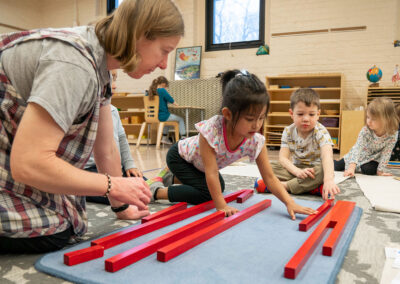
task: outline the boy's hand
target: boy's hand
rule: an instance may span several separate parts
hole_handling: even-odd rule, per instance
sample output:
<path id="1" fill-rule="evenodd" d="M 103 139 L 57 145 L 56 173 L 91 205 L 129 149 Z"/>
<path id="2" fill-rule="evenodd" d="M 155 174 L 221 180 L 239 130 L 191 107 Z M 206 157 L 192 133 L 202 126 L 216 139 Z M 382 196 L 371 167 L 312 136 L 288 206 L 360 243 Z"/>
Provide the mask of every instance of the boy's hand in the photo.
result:
<path id="1" fill-rule="evenodd" d="M 392 176 L 393 174 L 387 172 L 377 171 L 377 175 L 380 176 Z"/>
<path id="2" fill-rule="evenodd" d="M 345 170 L 343 175 L 346 177 L 346 176 L 353 177 L 355 173 L 356 165 L 357 164 L 351 163 L 348 168 L 349 169 Z"/>
<path id="3" fill-rule="evenodd" d="M 340 191 L 339 187 L 335 184 L 334 180 L 330 180 L 325 182 L 324 183 L 322 196 L 324 200 L 333 199 L 334 199 L 335 195 L 339 193 L 340 193 Z"/>
<path id="4" fill-rule="evenodd" d="M 220 209 L 217 210 L 225 212 L 225 216 L 228 217 L 233 215 L 238 212 L 239 212 L 239 210 L 233 207 L 226 205 L 226 206 Z"/>
<path id="5" fill-rule="evenodd" d="M 314 175 L 315 173 L 313 168 L 306 168 L 304 169 L 298 169 L 297 173 L 296 174 L 297 177 L 301 179 L 307 179 L 305 178 L 309 177 L 313 179 L 316 177 Z"/>
<path id="6" fill-rule="evenodd" d="M 296 220 L 295 213 L 310 215 L 313 214 L 317 214 L 315 213 L 319 212 L 311 208 L 298 205 L 299 204 L 292 202 L 294 203 L 287 204 L 287 210 L 292 220 Z"/>

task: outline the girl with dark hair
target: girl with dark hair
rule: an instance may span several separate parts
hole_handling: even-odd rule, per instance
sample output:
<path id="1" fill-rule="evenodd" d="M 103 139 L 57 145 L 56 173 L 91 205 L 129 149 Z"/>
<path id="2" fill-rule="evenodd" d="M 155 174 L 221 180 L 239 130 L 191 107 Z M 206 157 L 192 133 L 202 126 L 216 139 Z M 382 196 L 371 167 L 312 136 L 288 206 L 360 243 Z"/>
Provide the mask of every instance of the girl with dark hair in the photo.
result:
<path id="1" fill-rule="evenodd" d="M 223 197 L 224 181 L 219 171 L 242 157 L 249 157 L 251 161 L 256 161 L 260 172 L 268 187 L 287 207 L 288 212 L 292 219 L 295 219 L 295 213 L 308 214 L 316 213 L 313 209 L 300 206 L 294 202 L 273 173 L 268 158 L 264 136 L 259 131 L 266 117 L 269 106 L 269 97 L 264 85 L 256 76 L 245 71 L 233 70 L 224 73 L 221 79 L 223 95 L 221 114 L 196 124 L 198 135 L 180 141 L 171 147 L 167 155 L 167 164 L 170 171 L 163 171 L 163 183 L 159 181 L 159 177 L 150 182 L 150 189 L 153 195 L 153 199 L 167 199 L 172 202 L 186 202 L 197 204 L 213 199 L 217 210 L 225 211 L 226 216 L 230 216 L 237 212 L 237 209 L 227 205 Z M 175 182 L 180 184 L 170 185 Z"/>
<path id="2" fill-rule="evenodd" d="M 150 100 L 152 100 L 154 96 L 159 96 L 159 112 L 158 117 L 159 121 L 177 121 L 179 124 L 179 132 L 181 136 L 186 135 L 186 131 L 184 122 L 183 118 L 177 115 L 170 113 L 168 109 L 168 103 L 170 103 L 177 106 L 178 105 L 173 98 L 166 89 L 168 87 L 169 83 L 166 77 L 160 76 L 153 80 L 149 88 L 148 95 Z M 171 144 L 167 137 L 169 127 L 164 127 L 163 132 L 163 137 L 161 142 L 165 144 Z"/>

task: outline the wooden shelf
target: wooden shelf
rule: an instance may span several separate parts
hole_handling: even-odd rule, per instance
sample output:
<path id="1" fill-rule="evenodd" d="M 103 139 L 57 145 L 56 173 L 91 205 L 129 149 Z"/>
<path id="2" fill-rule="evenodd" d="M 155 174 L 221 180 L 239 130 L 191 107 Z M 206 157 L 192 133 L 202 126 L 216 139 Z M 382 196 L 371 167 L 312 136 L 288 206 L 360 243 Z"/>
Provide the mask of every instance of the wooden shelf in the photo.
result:
<path id="1" fill-rule="evenodd" d="M 298 89 L 299 88 L 283 88 L 273 89 L 269 88 L 268 91 L 269 92 L 288 92 L 292 93 L 294 91 Z M 325 88 L 311 88 L 318 92 L 331 91 L 341 91 L 341 88 L 333 87 L 327 87 Z M 306 86 L 304 87 L 308 87 L 310 86 Z"/>
<path id="2" fill-rule="evenodd" d="M 341 76 L 343 74 L 339 73 L 311 73 L 307 74 L 284 74 L 276 76 L 268 76 L 269 80 L 273 80 L 276 79 L 281 80 L 282 78 L 289 79 L 313 79 L 313 80 L 317 79 L 326 78 L 336 78 Z"/>
<path id="3" fill-rule="evenodd" d="M 141 127 L 142 124 L 140 123 L 136 123 L 130 124 L 132 123 L 128 124 L 123 124 L 122 123 L 123 127 Z"/>
<path id="4" fill-rule="evenodd" d="M 290 117 L 290 113 L 272 112 L 268 114 L 268 116 L 277 117 L 281 117 L 279 116 L 286 117 Z M 321 113 L 320 117 L 340 117 L 340 115 L 322 115 Z"/>
<path id="5" fill-rule="evenodd" d="M 111 99 L 111 103 L 120 110 L 128 110 L 128 108 L 140 109 L 144 109 L 144 105 L 143 100 L 144 95 L 142 94 L 131 94 L 133 95 L 121 96 L 113 96 Z"/>
<path id="6" fill-rule="evenodd" d="M 136 117 L 135 121 L 144 121 L 144 113 L 145 113 L 143 100 L 144 94 L 126 94 L 128 95 L 113 96 L 111 99 L 111 104 L 118 108 L 121 119 L 125 119 L 130 122 L 134 120 L 132 119 Z M 128 142 L 132 143 L 136 141 L 136 139 L 132 139 L 128 137 L 130 135 L 134 135 L 136 138 L 139 134 L 142 123 L 128 123 L 124 122 L 123 125 L 124 129 L 128 138 Z M 155 145 L 156 130 L 153 126 L 151 129 L 151 139 L 150 143 Z M 147 144 L 147 139 L 142 139 L 141 144 Z M 146 126 L 144 135 L 148 135 Z"/>
<path id="7" fill-rule="evenodd" d="M 367 104 L 375 98 L 383 97 L 387 97 L 393 100 L 394 103 L 400 103 L 400 87 L 369 87 L 368 89 L 367 100 Z"/>
<path id="8" fill-rule="evenodd" d="M 145 112 L 144 109 L 138 109 L 136 110 L 131 110 L 123 111 L 119 111 L 119 114 L 122 115 L 127 116 L 131 115 L 140 114 Z"/>
<path id="9" fill-rule="evenodd" d="M 313 89 L 318 93 L 320 97 L 321 113 L 320 118 L 334 118 L 338 120 L 338 127 L 326 127 L 332 138 L 337 138 L 337 144 L 332 148 L 340 150 L 340 137 L 342 96 L 342 73 L 331 73 L 327 74 L 294 74 L 274 76 L 266 76 L 266 86 L 271 98 L 270 112 L 268 115 L 264 124 L 264 133 L 267 146 L 280 146 L 281 133 L 284 128 L 293 122 L 288 111 L 290 104 L 290 97 L 293 92 L 299 88 L 308 87 Z M 334 115 L 328 115 L 324 114 L 324 110 L 336 110 L 340 114 Z M 287 86 L 287 88 L 282 88 L 282 86 Z"/>
<path id="10" fill-rule="evenodd" d="M 325 100 L 321 99 L 320 102 L 321 106 L 323 104 L 339 104 L 341 103 L 340 100 Z M 274 100 L 276 101 L 272 101 L 269 103 L 274 104 L 285 104 L 290 105 L 290 100 Z"/>

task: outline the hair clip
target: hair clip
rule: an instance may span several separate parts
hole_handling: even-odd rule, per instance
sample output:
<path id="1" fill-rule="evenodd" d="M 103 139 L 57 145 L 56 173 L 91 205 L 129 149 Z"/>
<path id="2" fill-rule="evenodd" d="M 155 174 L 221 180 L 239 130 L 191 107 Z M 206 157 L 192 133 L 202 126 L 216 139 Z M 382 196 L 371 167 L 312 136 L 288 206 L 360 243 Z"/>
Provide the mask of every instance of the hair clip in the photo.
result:
<path id="1" fill-rule="evenodd" d="M 246 70 L 244 69 L 239 70 L 239 73 L 236 74 L 235 77 L 242 76 L 244 76 L 249 77 L 250 75 L 250 73 Z"/>

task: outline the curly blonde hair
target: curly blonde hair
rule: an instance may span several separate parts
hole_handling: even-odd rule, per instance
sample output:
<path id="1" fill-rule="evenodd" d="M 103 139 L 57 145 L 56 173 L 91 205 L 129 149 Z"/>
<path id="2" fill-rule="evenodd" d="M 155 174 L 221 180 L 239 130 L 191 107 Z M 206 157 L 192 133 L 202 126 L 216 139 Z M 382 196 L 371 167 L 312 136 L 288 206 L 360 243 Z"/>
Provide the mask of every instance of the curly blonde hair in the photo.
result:
<path id="1" fill-rule="evenodd" d="M 95 26 L 95 32 L 99 41 L 105 52 L 121 62 L 121 68 L 126 72 L 133 72 L 141 60 L 140 55 L 136 53 L 137 42 L 143 35 L 146 39 L 153 40 L 159 37 L 184 36 L 184 24 L 182 15 L 172 0 L 125 0 L 112 14 L 98 21 Z"/>
<path id="2" fill-rule="evenodd" d="M 376 98 L 368 104 L 366 113 L 374 118 L 381 120 L 383 124 L 384 131 L 390 135 L 394 134 L 398 130 L 399 124 L 399 118 L 397 115 L 394 103 L 390 98 Z"/>

